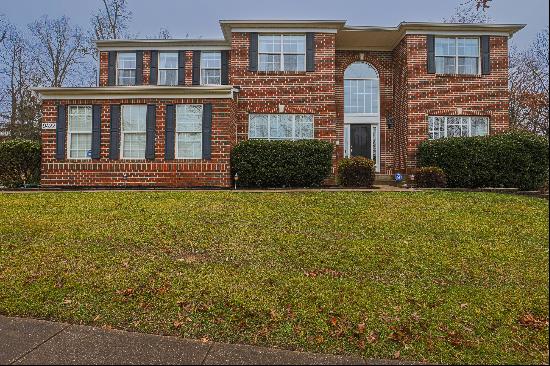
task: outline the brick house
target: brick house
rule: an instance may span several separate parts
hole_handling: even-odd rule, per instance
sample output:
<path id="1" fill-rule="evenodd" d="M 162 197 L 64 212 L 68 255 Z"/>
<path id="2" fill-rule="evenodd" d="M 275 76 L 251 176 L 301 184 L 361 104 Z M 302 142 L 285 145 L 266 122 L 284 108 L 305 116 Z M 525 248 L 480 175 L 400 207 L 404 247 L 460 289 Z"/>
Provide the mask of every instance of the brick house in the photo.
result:
<path id="1" fill-rule="evenodd" d="M 297 139 L 314 138 L 329 141 L 335 145 L 334 164 L 343 157 L 360 155 L 375 159 L 378 175 L 415 171 L 417 144 L 428 138 L 482 135 L 502 132 L 508 128 L 508 39 L 524 25 L 416 23 L 402 23 L 396 27 L 348 27 L 344 21 L 220 21 L 224 37 L 218 40 L 106 40 L 97 42 L 100 74 L 97 87 L 75 88 L 36 88 L 42 99 L 42 186 L 160 186 L 175 187 L 208 186 L 227 187 L 231 186 L 230 151 L 237 142 L 251 138 L 276 139 Z"/>

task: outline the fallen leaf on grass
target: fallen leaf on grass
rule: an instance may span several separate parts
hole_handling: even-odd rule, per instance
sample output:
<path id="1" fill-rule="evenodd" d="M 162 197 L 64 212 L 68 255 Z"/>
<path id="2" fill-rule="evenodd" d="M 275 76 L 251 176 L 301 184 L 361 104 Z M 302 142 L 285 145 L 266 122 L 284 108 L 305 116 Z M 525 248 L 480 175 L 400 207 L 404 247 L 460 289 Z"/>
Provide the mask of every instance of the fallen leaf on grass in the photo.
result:
<path id="1" fill-rule="evenodd" d="M 548 318 L 538 318 L 533 315 L 528 313 L 520 317 L 519 322 L 522 326 L 534 329 L 542 329 L 549 326 L 549 322 Z"/>

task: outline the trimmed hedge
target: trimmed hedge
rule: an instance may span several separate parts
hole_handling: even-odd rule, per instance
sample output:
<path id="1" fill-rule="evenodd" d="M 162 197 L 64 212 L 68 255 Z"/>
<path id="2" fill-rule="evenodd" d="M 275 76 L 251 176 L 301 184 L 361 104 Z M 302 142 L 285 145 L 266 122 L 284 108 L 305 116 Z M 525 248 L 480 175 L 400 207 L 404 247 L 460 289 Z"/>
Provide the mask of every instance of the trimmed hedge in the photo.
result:
<path id="1" fill-rule="evenodd" d="M 415 174 L 415 178 L 416 186 L 422 188 L 442 188 L 446 187 L 446 176 L 444 172 L 441 168 L 437 167 L 422 167 L 424 168 L 419 168 Z"/>
<path id="2" fill-rule="evenodd" d="M 247 187 L 300 187 L 319 186 L 331 174 L 333 145 L 327 141 L 314 140 L 282 141 L 252 140 L 247 140 L 236 145 L 231 152 L 231 163 L 232 175 L 238 174 L 238 186 Z"/>
<path id="3" fill-rule="evenodd" d="M 514 187 L 523 190 L 532 190 L 540 188 L 548 177 L 549 151 L 548 138 L 525 132 L 514 131 L 503 134 L 479 137 L 459 137 L 425 141 L 419 146 L 418 159 L 420 167 L 433 166 L 441 167 L 447 176 L 447 186 L 452 187 L 474 188 L 481 187 Z"/>
<path id="4" fill-rule="evenodd" d="M 31 140 L 19 139 L 13 139 L 0 142 L 0 185 L 12 188 L 16 188 L 25 185 L 34 185 L 38 184 L 40 176 L 41 147 L 39 142 Z"/>
<path id="5" fill-rule="evenodd" d="M 345 158 L 341 160 L 338 165 L 337 180 L 340 185 L 348 187 L 372 187 L 375 179 L 375 161 L 362 157 L 353 157 L 351 158 Z"/>

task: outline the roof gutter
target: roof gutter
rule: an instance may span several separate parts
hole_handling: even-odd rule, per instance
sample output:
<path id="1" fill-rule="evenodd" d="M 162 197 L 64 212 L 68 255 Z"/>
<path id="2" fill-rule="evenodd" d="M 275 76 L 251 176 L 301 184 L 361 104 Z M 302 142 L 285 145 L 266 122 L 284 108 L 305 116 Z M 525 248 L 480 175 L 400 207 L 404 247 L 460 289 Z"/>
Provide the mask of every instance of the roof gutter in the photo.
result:
<path id="1" fill-rule="evenodd" d="M 234 86 L 226 85 L 221 86 L 194 86 L 190 87 L 180 86 L 121 86 L 99 87 L 63 87 L 59 88 L 51 87 L 40 87 L 31 89 L 40 95 L 42 100 L 75 99 L 96 99 L 100 100 L 111 99 L 146 98 L 193 98 L 216 99 L 233 98 Z"/>

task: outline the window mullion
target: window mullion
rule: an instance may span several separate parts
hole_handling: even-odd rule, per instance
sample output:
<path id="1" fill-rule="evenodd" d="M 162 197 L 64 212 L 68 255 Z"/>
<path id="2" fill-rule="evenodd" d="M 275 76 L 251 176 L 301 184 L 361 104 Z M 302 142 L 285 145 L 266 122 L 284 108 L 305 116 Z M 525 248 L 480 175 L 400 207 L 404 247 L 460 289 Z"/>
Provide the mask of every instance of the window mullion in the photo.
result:
<path id="1" fill-rule="evenodd" d="M 284 55 L 283 46 L 284 42 L 283 40 L 283 36 L 281 33 L 280 40 L 280 48 L 281 58 L 280 67 L 280 71 L 284 71 Z"/>

